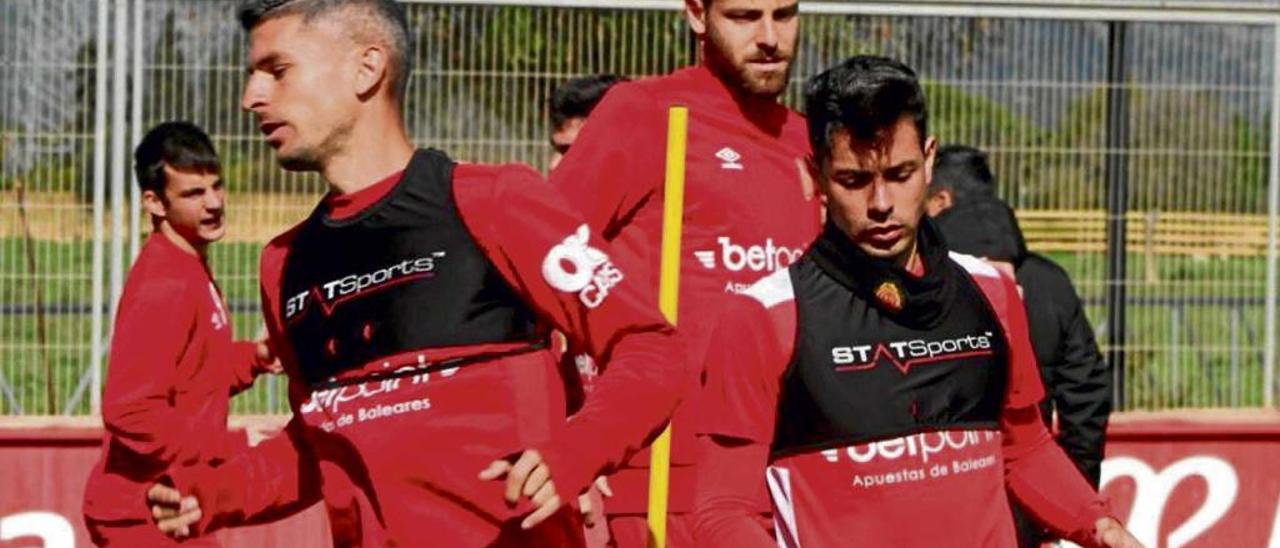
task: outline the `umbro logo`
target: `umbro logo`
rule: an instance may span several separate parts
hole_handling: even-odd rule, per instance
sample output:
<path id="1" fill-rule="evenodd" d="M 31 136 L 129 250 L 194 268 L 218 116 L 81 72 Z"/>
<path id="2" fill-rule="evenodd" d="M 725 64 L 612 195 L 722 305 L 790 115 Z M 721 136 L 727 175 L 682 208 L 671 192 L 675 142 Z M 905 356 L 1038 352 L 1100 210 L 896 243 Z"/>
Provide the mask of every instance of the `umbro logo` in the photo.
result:
<path id="1" fill-rule="evenodd" d="M 744 168 L 740 161 L 742 157 L 738 152 L 729 147 L 725 147 L 716 152 L 715 157 L 722 161 L 721 168 L 728 170 L 743 170 Z"/>

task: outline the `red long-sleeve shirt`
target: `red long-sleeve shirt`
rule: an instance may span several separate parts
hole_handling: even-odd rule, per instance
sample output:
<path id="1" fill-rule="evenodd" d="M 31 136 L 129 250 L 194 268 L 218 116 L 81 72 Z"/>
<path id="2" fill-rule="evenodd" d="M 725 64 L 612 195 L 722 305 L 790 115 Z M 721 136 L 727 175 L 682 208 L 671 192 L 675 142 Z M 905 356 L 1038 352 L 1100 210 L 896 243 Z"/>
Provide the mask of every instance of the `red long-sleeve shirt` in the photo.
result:
<path id="1" fill-rule="evenodd" d="M 566 512 L 525 534 L 515 525 L 529 507 L 508 508 L 502 498 L 502 483 L 480 481 L 476 475 L 494 459 L 530 447 L 538 449 L 548 463 L 557 489 L 566 501 L 585 489 L 593 477 L 615 467 L 657 432 L 693 379 L 682 361 L 682 346 L 657 312 L 649 286 L 633 279 L 634 259 L 610 249 L 594 234 L 583 243 L 604 253 L 622 276 L 593 307 L 585 306 L 583 294 L 558 290 L 544 273 L 544 259 L 555 248 L 585 230 L 582 219 L 534 172 L 525 167 L 460 164 L 453 171 L 453 198 L 467 231 L 504 280 L 538 315 L 609 366 L 580 411 L 566 423 L 564 415 L 564 386 L 554 356 L 546 349 L 417 377 L 308 392 L 290 348 L 282 344 L 281 355 L 289 375 L 294 418 L 284 437 L 267 442 L 220 470 L 192 469 L 174 471 L 172 478 L 180 489 L 196 493 L 204 512 L 203 529 L 272 517 L 324 498 L 336 545 L 414 545 L 429 539 L 437 545 L 572 545 L 581 541 L 581 530 Z M 273 240 L 262 253 L 263 305 L 270 331 L 282 341 L 280 278 L 293 232 Z M 330 216 L 345 217 L 369 207 L 398 184 L 397 175 L 360 192 L 328 202 Z M 384 357 L 389 368 L 504 349 L 504 344 L 426 349 L 413 355 Z"/>
<path id="2" fill-rule="evenodd" d="M 782 456 L 770 455 L 782 386 L 797 340 L 796 307 L 785 272 L 763 282 L 753 292 L 761 301 L 736 303 L 722 318 L 709 358 L 700 445 L 704 451 L 698 491 L 697 534 L 700 546 L 843 546 L 855 543 L 882 546 L 1017 546 L 1005 490 L 1020 500 L 1039 520 L 1077 543 L 1091 544 L 1094 523 L 1108 511 L 1105 500 L 1096 495 L 1045 430 L 1036 403 L 1043 393 L 1026 330 L 1025 313 L 1012 280 L 971 258 L 961 261 L 981 287 L 1005 329 L 1009 350 L 1008 386 L 998 430 L 949 430 L 923 431 L 896 438 Z M 774 503 L 775 535 L 756 510 L 755 502 L 767 489 Z"/>
<path id="3" fill-rule="evenodd" d="M 153 233 L 143 246 L 124 287 L 114 325 L 102 408 L 105 431 L 102 457 L 91 473 L 85 492 L 84 513 L 90 520 L 150 522 L 150 511 L 145 503 L 144 491 L 168 466 L 221 463 L 248 446 L 244 433 L 227 431 L 229 396 L 250 386 L 259 367 L 253 342 L 233 342 L 232 327 L 220 292 L 202 259 L 177 247 L 160 233 Z"/>
<path id="4" fill-rule="evenodd" d="M 624 247 L 639 256 L 656 293 L 660 254 L 668 107 L 684 105 L 689 111 L 678 324 L 689 343 L 690 355 L 699 356 L 717 309 L 757 280 L 794 262 L 820 231 L 820 208 L 806 164 L 810 153 L 804 118 L 776 102 L 739 97 L 705 66 L 693 66 L 668 75 L 615 85 L 595 109 L 567 155 L 551 174 L 551 180 L 615 248 Z M 682 403 L 673 420 L 669 510 L 675 514 L 692 511 L 695 476 L 697 401 Z M 647 507 L 649 454 L 640 452 L 609 480 L 615 494 L 605 505 L 606 513 L 643 514 Z"/>

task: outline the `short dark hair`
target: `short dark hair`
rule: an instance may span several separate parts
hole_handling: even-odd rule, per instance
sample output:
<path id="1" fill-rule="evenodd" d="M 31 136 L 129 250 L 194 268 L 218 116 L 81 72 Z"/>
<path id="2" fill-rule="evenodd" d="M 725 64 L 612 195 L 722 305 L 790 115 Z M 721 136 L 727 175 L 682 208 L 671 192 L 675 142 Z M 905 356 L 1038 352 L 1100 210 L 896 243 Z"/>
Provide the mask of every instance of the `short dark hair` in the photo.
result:
<path id="1" fill-rule="evenodd" d="M 134 168 L 140 190 L 153 191 L 163 199 L 166 182 L 164 171 L 165 164 L 174 170 L 220 173 L 220 162 L 210 138 L 202 129 L 192 123 L 184 121 L 172 121 L 159 124 L 148 131 L 134 150 Z"/>
<path id="2" fill-rule="evenodd" d="M 1014 212 L 1003 201 L 993 198 L 968 201 L 946 210 L 934 219 L 949 249 L 962 253 L 996 260 L 1020 263 L 1027 252 Z"/>
<path id="3" fill-rule="evenodd" d="M 995 198 L 997 189 L 997 183 L 990 167 L 987 155 L 979 149 L 965 145 L 952 144 L 940 147 L 936 155 L 932 181 L 930 185 L 930 194 L 936 193 L 938 189 L 946 188 L 951 191 L 954 202 L 958 205 L 976 199 Z"/>
<path id="4" fill-rule="evenodd" d="M 905 117 L 909 117 L 914 124 L 922 144 L 927 136 L 927 113 L 924 95 L 915 72 L 905 64 L 886 57 L 859 55 L 851 58 L 813 77 L 807 82 L 805 94 L 805 113 L 807 117 L 811 144 L 819 161 L 830 153 L 832 135 L 839 128 L 847 129 L 856 142 L 881 143 L 893 127 Z"/>
<path id="5" fill-rule="evenodd" d="M 390 73 L 393 95 L 400 103 L 404 100 L 412 67 L 411 40 L 407 18 L 403 8 L 395 0 L 246 0 L 241 3 L 237 11 L 237 16 L 244 30 L 249 31 L 266 20 L 291 15 L 301 15 L 304 22 L 309 23 L 318 17 L 330 15 L 343 10 L 354 10 L 362 16 L 358 18 L 346 17 L 341 21 L 344 28 L 359 40 L 368 40 L 370 34 L 380 35 L 390 48 Z"/>
<path id="6" fill-rule="evenodd" d="M 550 99 L 550 117 L 553 128 L 559 128 L 570 119 L 587 117 L 611 87 L 616 84 L 627 80 L 626 78 L 615 74 L 599 74 L 574 78 L 566 81 L 556 88 L 553 92 Z"/>

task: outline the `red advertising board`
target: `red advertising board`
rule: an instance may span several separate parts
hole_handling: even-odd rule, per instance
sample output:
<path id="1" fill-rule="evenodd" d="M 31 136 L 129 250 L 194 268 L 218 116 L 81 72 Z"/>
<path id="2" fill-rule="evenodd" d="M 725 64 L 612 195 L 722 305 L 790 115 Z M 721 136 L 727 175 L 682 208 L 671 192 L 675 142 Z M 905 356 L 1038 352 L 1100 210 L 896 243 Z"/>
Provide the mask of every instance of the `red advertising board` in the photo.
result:
<path id="1" fill-rule="evenodd" d="M 1102 472 L 1102 490 L 1112 498 L 1113 511 L 1139 539 L 1150 548 L 1211 547 L 1239 547 L 1280 548 L 1280 413 L 1246 413 L 1186 412 L 1177 414 L 1127 415 L 1114 420 L 1108 434 L 1108 449 Z"/>
<path id="2" fill-rule="evenodd" d="M 1109 495 L 1117 515 L 1149 548 L 1211 547 L 1245 547 L 1280 548 L 1280 412 L 1245 413 L 1186 412 L 1175 414 L 1123 415 L 1113 418 L 1103 470 L 1103 491 Z M 80 515 L 85 478 L 98 457 L 101 431 L 87 422 L 54 422 L 17 425 L 13 419 L 0 419 L 0 548 L 39 546 L 59 547 L 90 546 Z M 327 526 L 321 508 L 314 507 L 301 514 L 275 524 L 218 532 L 224 546 L 328 546 Z"/>

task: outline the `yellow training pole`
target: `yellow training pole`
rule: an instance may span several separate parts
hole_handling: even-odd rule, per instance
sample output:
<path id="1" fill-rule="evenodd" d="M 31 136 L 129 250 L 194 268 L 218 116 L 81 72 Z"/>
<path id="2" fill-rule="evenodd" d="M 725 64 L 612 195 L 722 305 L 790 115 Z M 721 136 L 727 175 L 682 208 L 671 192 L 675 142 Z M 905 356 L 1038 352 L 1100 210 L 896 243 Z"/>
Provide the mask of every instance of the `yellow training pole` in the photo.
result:
<path id="1" fill-rule="evenodd" d="M 674 106 L 669 108 L 661 252 L 659 294 L 659 308 L 672 325 L 676 324 L 677 318 L 685 173 L 688 109 L 682 106 Z M 668 503 L 671 429 L 670 424 L 651 446 L 648 507 L 647 515 L 651 548 L 666 548 L 666 522 Z"/>

